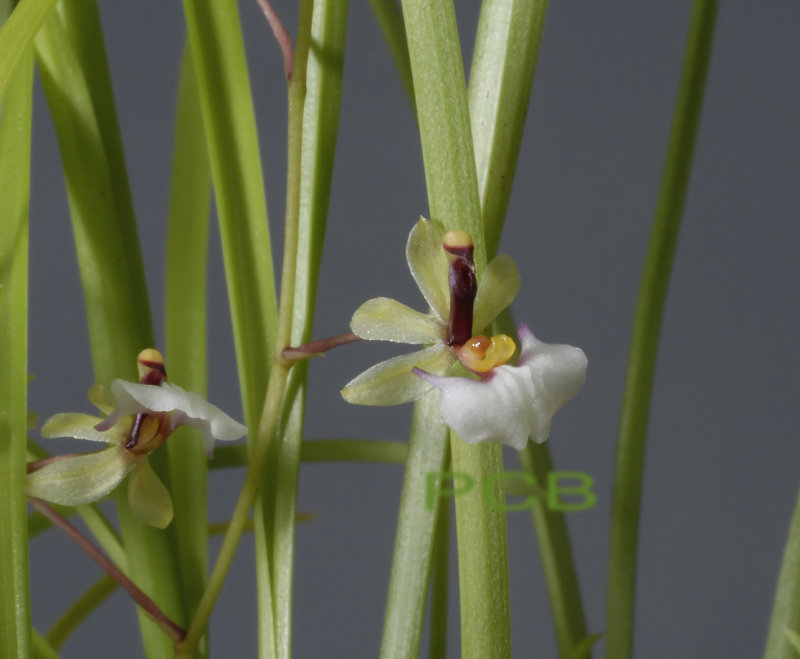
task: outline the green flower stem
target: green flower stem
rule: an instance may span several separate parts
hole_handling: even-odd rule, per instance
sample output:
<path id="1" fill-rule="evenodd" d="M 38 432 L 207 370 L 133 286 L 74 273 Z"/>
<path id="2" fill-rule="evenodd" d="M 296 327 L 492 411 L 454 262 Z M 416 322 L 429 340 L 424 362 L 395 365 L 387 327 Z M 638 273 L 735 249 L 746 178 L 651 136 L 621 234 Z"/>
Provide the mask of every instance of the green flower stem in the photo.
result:
<path id="1" fill-rule="evenodd" d="M 302 105 L 302 131 L 299 170 L 297 257 L 294 272 L 294 294 L 291 345 L 308 344 L 312 335 L 315 303 L 328 211 L 338 129 L 348 9 L 348 0 L 318 0 L 314 3 L 310 38 L 313 45 L 307 59 L 305 100 Z M 280 417 L 288 420 L 282 432 L 277 433 L 269 457 L 261 494 L 267 543 L 271 542 L 271 578 L 275 608 L 275 645 L 278 658 L 289 659 L 291 643 L 292 586 L 297 510 L 297 484 L 301 458 L 306 386 L 309 366 L 307 362 L 295 365 L 290 371 Z M 304 63 L 298 59 L 295 67 Z M 303 73 L 295 69 L 294 76 Z"/>
<path id="2" fill-rule="evenodd" d="M 58 654 L 39 633 L 33 630 L 32 641 L 32 656 L 36 659 L 58 659 Z"/>
<path id="3" fill-rule="evenodd" d="M 793 642 L 800 627 L 800 495 L 797 502 L 791 522 L 777 584 L 764 659 L 796 659 L 799 651 L 797 645 Z"/>
<path id="4" fill-rule="evenodd" d="M 170 379 L 189 390 L 205 395 L 207 385 L 206 272 L 210 201 L 210 170 L 192 56 L 187 44 L 184 48 L 178 95 L 167 242 L 165 297 L 165 339 L 167 372 Z M 185 427 L 173 433 L 166 445 L 169 457 L 169 486 L 174 508 L 174 518 L 171 528 L 177 550 L 183 595 L 189 617 L 193 615 L 204 589 L 208 567 L 207 510 L 207 461 L 198 431 Z M 205 647 L 200 647 L 200 655 L 206 655 Z"/>
<path id="5" fill-rule="evenodd" d="M 106 574 L 94 582 L 53 624 L 46 634 L 46 640 L 54 650 L 58 650 L 69 637 L 92 612 L 107 599 L 109 595 L 115 591 L 118 584 L 113 578 Z"/>
<path id="6" fill-rule="evenodd" d="M 403 464 L 406 460 L 409 446 L 404 442 L 385 440 L 353 439 L 332 439 L 302 440 L 300 455 L 301 462 L 366 462 Z M 210 470 L 246 466 L 249 459 L 246 447 L 234 445 L 216 447 L 213 461 L 209 464 Z"/>
<path id="7" fill-rule="evenodd" d="M 29 55 L 23 57 L 8 90 L 7 96 L 0 109 L 0 198 L 2 202 L 3 228 L 0 232 L 0 373 L 0 456 L 0 594 L 0 657 L 27 657 L 31 651 L 31 628 L 29 590 L 27 524 L 25 489 L 27 426 L 27 387 L 28 231 L 32 106 L 33 57 Z"/>
<path id="8" fill-rule="evenodd" d="M 55 6 L 58 0 L 21 0 L 11 12 L 14 5 L 13 0 L 0 0 L 0 21 L 3 25 L 0 29 L 0 103 L 2 103 L 6 93 L 23 56 L 50 12 Z"/>
<path id="9" fill-rule="evenodd" d="M 463 229 L 472 235 L 475 247 L 474 255 L 478 280 L 486 266 L 486 250 L 465 83 L 453 3 L 447 0 L 404 0 L 402 4 L 412 72 L 431 217 L 442 223 L 446 229 Z M 508 566 L 505 515 L 493 509 L 483 497 L 460 496 L 456 501 L 462 644 L 462 654 L 466 656 L 503 658 L 510 655 L 510 627 L 508 597 Z M 499 445 L 468 446 L 451 434 L 453 471 L 474 475 L 479 492 L 493 473 L 502 472 L 502 454 Z"/>
<path id="10" fill-rule="evenodd" d="M 136 380 L 136 356 L 141 349 L 154 343 L 142 264 L 113 98 L 96 5 L 89 0 L 63 0 L 40 31 L 35 42 L 40 74 L 59 142 L 84 293 L 96 380 L 106 386 L 116 377 Z M 123 487 L 115 493 L 131 577 L 170 618 L 181 623 L 184 617 L 174 550 L 169 534 L 140 524 L 130 513 Z M 168 656 L 173 644 L 153 622 L 140 612 L 139 617 L 145 651 L 148 656 Z M 158 470 L 163 457 L 154 454 L 151 464 Z"/>
<path id="11" fill-rule="evenodd" d="M 426 396 L 415 404 L 399 512 L 380 656 L 384 659 L 418 656 L 428 593 L 438 509 L 442 507 L 449 509 L 438 497 L 428 501 L 429 475 L 445 471 L 447 460 L 447 428 L 441 419 L 436 396 Z"/>
<path id="12" fill-rule="evenodd" d="M 549 0 L 493 0 L 484 2 L 479 21 L 468 90 L 468 99 L 487 253 L 490 257 L 497 252 L 520 149 L 547 8 Z"/>
<path id="13" fill-rule="evenodd" d="M 432 552 L 433 556 L 432 572 L 430 632 L 429 655 L 430 659 L 447 659 L 447 624 L 448 602 L 450 530 L 450 505 L 439 505 L 437 514 L 434 544 Z M 449 454 L 445 459 L 445 465 L 449 460 Z"/>
<path id="14" fill-rule="evenodd" d="M 532 497 L 531 513 L 536 531 L 543 570 L 547 586 L 560 657 L 570 657 L 587 636 L 583 607 L 566 523 L 563 513 L 549 510 L 545 501 L 538 497 Z M 544 444 L 529 443 L 526 448 L 518 453 L 521 464 L 526 472 L 531 475 L 540 486 L 547 483 L 547 474 L 553 470 L 549 452 Z"/>
<path id="15" fill-rule="evenodd" d="M 261 481 L 263 470 L 272 439 L 276 432 L 289 367 L 281 358 L 281 348 L 290 344 L 291 336 L 299 222 L 300 170 L 302 143 L 302 121 L 313 4 L 311 0 L 301 2 L 294 71 L 288 89 L 289 109 L 287 183 L 287 208 L 281 293 L 276 336 L 276 349 L 261 417 L 244 482 L 219 554 L 185 640 L 176 649 L 177 657 L 190 657 L 202 635 L 231 563 L 240 538 L 248 521 L 249 511 L 255 500 Z M 262 599 L 260 618 L 270 617 L 260 622 L 260 656 L 275 656 L 274 614 L 271 603 Z M 269 564 L 257 566 L 258 578 L 269 578 Z M 257 562 L 265 563 L 265 547 L 256 543 Z M 271 585 L 259 584 L 261 598 L 270 597 Z M 258 527 L 259 511 L 255 510 L 256 534 L 263 536 L 263 528 Z"/>
<path id="16" fill-rule="evenodd" d="M 648 416 L 655 369 L 661 321 L 671 268 L 690 171 L 718 5 L 717 0 L 694 0 L 682 75 L 658 201 L 636 309 L 617 448 L 611 527 L 606 644 L 607 656 L 624 659 L 632 656 L 637 542 Z"/>

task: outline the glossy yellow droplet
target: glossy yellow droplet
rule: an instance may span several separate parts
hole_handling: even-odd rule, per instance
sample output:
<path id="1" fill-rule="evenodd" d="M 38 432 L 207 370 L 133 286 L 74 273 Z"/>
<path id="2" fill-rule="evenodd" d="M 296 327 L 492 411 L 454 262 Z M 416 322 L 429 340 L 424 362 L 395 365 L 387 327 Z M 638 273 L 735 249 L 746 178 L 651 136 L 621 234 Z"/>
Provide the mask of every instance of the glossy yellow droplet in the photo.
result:
<path id="1" fill-rule="evenodd" d="M 482 335 L 475 335 L 458 350 L 458 357 L 464 366 L 477 373 L 487 372 L 493 368 L 506 363 L 512 356 L 516 348 L 515 342 L 509 336 L 501 334 L 495 336 L 490 339 Z"/>

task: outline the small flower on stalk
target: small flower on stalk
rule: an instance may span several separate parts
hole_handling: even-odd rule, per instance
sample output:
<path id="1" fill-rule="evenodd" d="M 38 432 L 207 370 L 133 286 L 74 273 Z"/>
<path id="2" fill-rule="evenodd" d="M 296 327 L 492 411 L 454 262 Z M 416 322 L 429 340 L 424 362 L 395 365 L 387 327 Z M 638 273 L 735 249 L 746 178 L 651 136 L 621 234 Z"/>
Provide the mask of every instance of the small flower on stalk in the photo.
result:
<path id="1" fill-rule="evenodd" d="M 431 391 L 434 386 L 413 374 L 414 367 L 443 376 L 460 360 L 464 361 L 462 349 L 473 336 L 488 326 L 500 312 L 511 303 L 519 287 L 520 279 L 512 259 L 507 256 L 499 256 L 490 262 L 478 286 L 472 256 L 472 240 L 465 231 L 453 231 L 446 233 L 433 222 L 421 218 L 410 232 L 406 254 L 411 273 L 432 311 L 424 314 L 390 298 L 374 298 L 361 305 L 352 317 L 351 328 L 354 334 L 365 340 L 379 340 L 427 346 L 421 350 L 384 361 L 363 372 L 345 386 L 341 393 L 348 402 L 367 405 L 396 405 L 416 399 Z M 514 352 L 513 344 L 504 361 Z"/>
<path id="2" fill-rule="evenodd" d="M 162 355 L 154 349 L 145 349 L 138 355 L 139 384 L 116 379 L 112 384 L 110 393 L 101 386 L 93 386 L 89 392 L 90 401 L 107 415 L 105 419 L 78 413 L 56 414 L 45 422 L 41 431 L 43 438 L 70 437 L 106 443 L 111 447 L 97 452 L 47 459 L 39 469 L 35 463 L 26 480 L 26 492 L 29 496 L 64 505 L 81 505 L 100 500 L 113 490 L 131 473 L 128 494 L 129 506 L 139 520 L 152 526 L 165 529 L 173 517 L 172 503 L 168 492 L 148 463 L 147 455 L 162 445 L 176 428 L 182 425 L 194 427 L 202 433 L 205 450 L 209 458 L 215 439 L 234 440 L 245 434 L 246 428 L 200 396 L 167 382 Z"/>
<path id="3" fill-rule="evenodd" d="M 491 261 L 479 285 L 475 276 L 471 238 L 463 231 L 442 232 L 434 223 L 421 219 L 413 228 L 407 245 L 407 259 L 412 273 L 432 310 L 426 316 L 386 297 L 369 300 L 356 311 L 350 324 L 354 334 L 364 339 L 428 344 L 423 350 L 381 362 L 352 380 L 341 393 L 348 402 L 375 405 L 391 405 L 417 399 L 435 387 L 442 391 L 440 411 L 447 424 L 468 443 L 496 441 L 521 450 L 530 438 L 539 443 L 548 438 L 552 416 L 584 383 L 587 360 L 581 349 L 565 345 L 550 345 L 537 340 L 525 324 L 518 328 L 523 347 L 517 366 L 505 365 L 517 349 L 512 338 L 502 334 L 490 338 L 479 334 L 513 299 L 521 282 L 512 260 L 504 255 Z M 474 377 L 451 377 L 450 372 L 458 362 Z"/>
<path id="4" fill-rule="evenodd" d="M 519 327 L 522 350 L 517 366 L 499 365 L 489 370 L 478 380 L 465 377 L 441 377 L 415 368 L 416 374 L 442 391 L 440 410 L 444 421 L 466 442 L 497 441 L 519 450 L 523 449 L 529 438 L 540 444 L 548 438 L 553 414 L 579 391 L 585 379 L 587 360 L 582 350 L 569 345 L 549 344 L 537 340 L 525 324 Z"/>

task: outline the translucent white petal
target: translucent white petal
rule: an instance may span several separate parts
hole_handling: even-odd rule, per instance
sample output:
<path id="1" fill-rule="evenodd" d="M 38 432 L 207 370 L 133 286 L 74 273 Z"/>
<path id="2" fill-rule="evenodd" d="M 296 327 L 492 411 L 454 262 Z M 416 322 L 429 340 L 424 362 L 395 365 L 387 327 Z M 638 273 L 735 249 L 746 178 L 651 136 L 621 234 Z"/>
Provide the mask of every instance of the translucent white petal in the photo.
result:
<path id="1" fill-rule="evenodd" d="M 445 322 L 449 316 L 450 299 L 449 282 L 449 264 L 442 243 L 444 232 L 438 225 L 421 217 L 410 233 L 406 251 L 408 264 L 412 274 L 420 290 L 433 311 L 440 321 Z"/>
<path id="2" fill-rule="evenodd" d="M 100 384 L 95 384 L 88 390 L 88 398 L 100 411 L 107 415 L 115 406 L 115 402 L 109 390 Z"/>
<path id="3" fill-rule="evenodd" d="M 118 486 L 132 468 L 136 460 L 135 456 L 119 445 L 97 452 L 84 455 L 64 458 L 48 464 L 44 467 L 29 474 L 26 479 L 26 491 L 27 495 L 63 505 L 82 505 L 100 500 Z"/>
<path id="4" fill-rule="evenodd" d="M 520 278 L 513 259 L 506 255 L 500 255 L 492 260 L 478 282 L 478 289 L 474 307 L 473 328 L 473 334 L 482 333 L 497 316 L 502 311 L 512 303 L 520 287 Z"/>
<path id="5" fill-rule="evenodd" d="M 518 366 L 528 368 L 535 386 L 539 389 L 539 395 L 547 399 L 552 414 L 577 393 L 585 381 L 588 360 L 580 348 L 562 344 L 547 344 L 537 339 L 523 323 L 518 330 L 521 341 L 521 353 Z"/>
<path id="6" fill-rule="evenodd" d="M 445 422 L 467 443 L 475 443 L 485 441 L 497 441 L 519 450 L 523 449 L 534 430 L 539 435 L 543 430 L 545 439 L 549 428 L 549 418 L 541 408 L 540 401 L 536 399 L 532 384 L 525 371 L 504 366 L 494 369 L 490 378 L 482 381 L 459 377 L 440 377 L 418 371 L 419 376 L 440 389 L 442 393 L 440 411 Z"/>
<path id="7" fill-rule="evenodd" d="M 143 523 L 162 529 L 167 527 L 173 518 L 173 507 L 169 493 L 167 489 L 152 469 L 146 456 L 142 456 L 137 459 L 136 466 L 131 476 L 128 486 L 128 500 L 130 508 L 137 519 Z"/>
<path id="8" fill-rule="evenodd" d="M 367 340 L 379 340 L 410 344 L 430 344 L 440 341 L 444 338 L 445 326 L 431 315 L 419 312 L 393 299 L 381 297 L 368 300 L 357 309 L 351 320 L 351 329 L 357 336 Z"/>
<path id="9" fill-rule="evenodd" d="M 524 447 L 529 437 L 537 442 L 544 442 L 549 435 L 552 416 L 566 401 L 577 393 L 584 381 L 587 361 L 583 351 L 572 346 L 547 344 L 537 340 L 526 326 L 521 326 L 522 353 L 518 366 L 501 366 L 494 368 L 484 380 L 456 377 L 442 377 L 418 371 L 418 375 L 441 390 L 442 396 L 440 409 L 443 419 L 465 442 L 497 441 L 519 450 Z"/>
<path id="10" fill-rule="evenodd" d="M 210 454 L 213 448 L 214 439 L 226 441 L 238 439 L 247 432 L 246 427 L 232 418 L 198 394 L 186 391 L 177 385 L 166 382 L 159 386 L 134 383 L 118 379 L 111 384 L 111 391 L 117 402 L 117 407 L 98 428 L 103 428 L 115 423 L 120 417 L 141 412 L 163 412 L 172 414 L 171 421 L 173 429 L 180 425 L 190 425 L 201 432 L 206 453 Z"/>
<path id="11" fill-rule="evenodd" d="M 122 428 L 114 427 L 104 432 L 98 431 L 94 427 L 103 420 L 87 414 L 77 413 L 60 413 L 49 418 L 41 428 L 41 435 L 46 438 L 69 437 L 113 444 L 120 444 L 124 438 L 124 432 Z"/>
<path id="12" fill-rule="evenodd" d="M 445 373 L 457 359 L 451 349 L 442 343 L 428 348 L 384 361 L 368 369 L 348 383 L 341 392 L 344 399 L 350 403 L 366 405 L 397 405 L 419 398 L 431 390 L 431 385 L 415 376 L 412 369 L 418 367 L 430 372 Z"/>

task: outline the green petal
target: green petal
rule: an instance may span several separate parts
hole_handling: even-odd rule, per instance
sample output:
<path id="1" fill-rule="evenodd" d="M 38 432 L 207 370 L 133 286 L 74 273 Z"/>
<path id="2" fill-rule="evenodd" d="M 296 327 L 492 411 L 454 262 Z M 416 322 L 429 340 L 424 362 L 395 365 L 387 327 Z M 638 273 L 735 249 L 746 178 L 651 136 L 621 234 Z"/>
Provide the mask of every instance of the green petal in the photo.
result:
<path id="1" fill-rule="evenodd" d="M 431 315 L 419 312 L 393 299 L 381 297 L 368 300 L 357 309 L 351 320 L 351 329 L 358 336 L 366 340 L 380 340 L 411 344 L 431 344 L 443 340 L 444 326 Z"/>
<path id="2" fill-rule="evenodd" d="M 66 458 L 51 463 L 40 469 L 29 474 L 26 479 L 26 491 L 27 495 L 55 503 L 74 506 L 86 504 L 100 500 L 117 487 L 131 469 L 135 461 L 135 457 L 123 448 L 116 446 L 98 452 Z"/>
<path id="3" fill-rule="evenodd" d="M 421 217 L 410 233 L 406 251 L 408 264 L 412 274 L 420 290 L 431 308 L 441 321 L 446 321 L 449 316 L 450 299 L 449 282 L 449 264 L 442 243 L 444 233 L 440 227 L 434 223 Z"/>
<path id="4" fill-rule="evenodd" d="M 88 398 L 92 404 L 105 414 L 109 414 L 116 406 L 116 402 L 108 389 L 102 385 L 96 384 L 88 390 Z"/>
<path id="5" fill-rule="evenodd" d="M 167 489 L 152 469 L 146 457 L 143 456 L 137 460 L 136 466 L 128 485 L 128 500 L 130 508 L 138 520 L 145 524 L 162 529 L 166 528 L 173 519 L 173 508 L 170 495 Z"/>
<path id="6" fill-rule="evenodd" d="M 511 304 L 520 287 L 520 278 L 513 259 L 506 255 L 499 255 L 491 261 L 478 283 L 478 290 L 474 307 L 473 334 L 477 334 L 486 329 L 499 313 Z"/>
<path id="7" fill-rule="evenodd" d="M 427 348 L 381 362 L 365 371 L 348 383 L 341 392 L 344 399 L 352 404 L 373 405 L 397 405 L 417 399 L 429 392 L 433 387 L 412 372 L 414 366 L 431 373 L 444 374 L 456 360 L 454 352 L 445 344 L 438 344 Z"/>
<path id="8" fill-rule="evenodd" d="M 41 428 L 41 435 L 46 438 L 69 437 L 113 444 L 121 444 L 124 439 L 124 428 L 116 426 L 104 432 L 96 430 L 95 426 L 104 420 L 87 414 L 77 413 L 60 413 L 49 418 Z"/>

